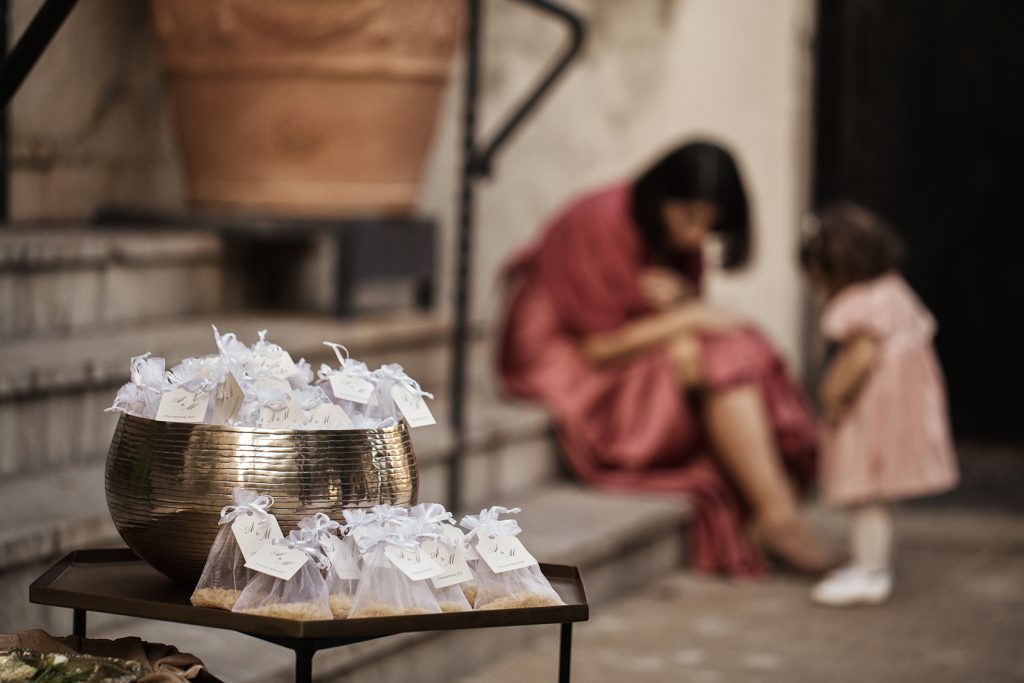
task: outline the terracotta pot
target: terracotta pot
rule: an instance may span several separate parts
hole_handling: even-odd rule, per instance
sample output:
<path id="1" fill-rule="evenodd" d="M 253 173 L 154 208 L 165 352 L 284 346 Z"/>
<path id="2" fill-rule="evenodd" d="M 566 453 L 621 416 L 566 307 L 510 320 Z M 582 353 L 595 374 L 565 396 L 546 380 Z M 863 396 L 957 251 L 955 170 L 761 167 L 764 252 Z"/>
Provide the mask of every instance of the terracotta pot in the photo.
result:
<path id="1" fill-rule="evenodd" d="M 463 0 L 152 0 L 153 14 L 162 48 L 192 201 L 227 208 L 294 214 L 408 213 L 417 200 L 425 159 L 436 124 L 439 104 L 459 35 Z"/>

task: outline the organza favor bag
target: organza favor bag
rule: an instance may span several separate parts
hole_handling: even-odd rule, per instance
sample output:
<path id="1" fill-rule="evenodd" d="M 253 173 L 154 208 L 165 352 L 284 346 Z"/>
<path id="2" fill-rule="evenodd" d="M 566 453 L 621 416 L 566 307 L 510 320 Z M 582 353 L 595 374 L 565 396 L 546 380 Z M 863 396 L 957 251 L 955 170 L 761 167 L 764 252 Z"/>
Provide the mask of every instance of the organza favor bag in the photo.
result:
<path id="1" fill-rule="evenodd" d="M 285 579 L 256 571 L 253 576 L 231 611 L 240 613 L 304 621 L 332 619 L 328 585 L 321 571 L 328 565 L 317 539 L 307 532 L 292 531 L 286 539 L 279 540 L 274 544 L 302 551 L 308 555 L 308 559 L 291 578 Z"/>
<path id="2" fill-rule="evenodd" d="M 330 520 L 326 514 L 318 513 L 299 522 L 300 530 L 307 531 L 319 540 L 322 550 L 328 561 L 323 573 L 328 587 L 329 605 L 332 616 L 336 619 L 347 618 L 351 610 L 360 575 L 358 564 L 358 550 L 351 535 L 339 536 L 332 532 L 339 531 L 344 534 L 348 529 L 337 522 Z"/>
<path id="3" fill-rule="evenodd" d="M 376 617 L 440 613 L 441 609 L 429 580 L 413 580 L 393 564 L 387 556 L 387 547 L 415 549 L 416 543 L 405 539 L 393 530 L 382 526 L 367 526 L 358 542 L 363 555 L 362 574 L 354 598 L 349 618 Z"/>
<path id="4" fill-rule="evenodd" d="M 243 565 L 247 562 L 232 530 L 232 523 L 241 515 L 251 515 L 257 523 L 269 524 L 271 516 L 268 512 L 273 503 L 273 497 L 236 487 L 233 491 L 233 504 L 221 509 L 220 528 L 208 555 L 202 574 L 190 599 L 193 606 L 212 607 L 228 610 L 232 608 L 254 573 Z"/>
<path id="5" fill-rule="evenodd" d="M 452 523 L 452 514 L 445 509 L 443 505 L 436 503 L 421 503 L 410 508 L 408 517 L 416 522 L 421 530 L 429 533 L 413 533 L 421 538 L 428 536 L 437 541 L 444 550 L 450 554 L 454 552 L 456 543 L 463 547 L 463 539 L 460 534 L 459 542 L 445 536 L 443 529 Z M 472 610 L 472 605 L 464 591 L 464 586 L 473 581 L 466 581 L 446 586 L 438 587 L 438 579 L 431 579 L 435 594 L 442 612 L 459 612 Z"/>
<path id="6" fill-rule="evenodd" d="M 481 554 L 481 558 L 474 565 L 476 588 L 474 610 L 526 608 L 563 605 L 564 603 L 544 576 L 535 560 L 527 566 L 495 572 L 482 554 L 481 544 L 497 543 L 498 539 L 518 536 L 522 530 L 514 519 L 499 520 L 499 514 L 520 512 L 519 508 L 508 509 L 496 506 L 481 511 L 480 516 L 465 516 L 459 524 L 469 530 L 467 538 Z"/>

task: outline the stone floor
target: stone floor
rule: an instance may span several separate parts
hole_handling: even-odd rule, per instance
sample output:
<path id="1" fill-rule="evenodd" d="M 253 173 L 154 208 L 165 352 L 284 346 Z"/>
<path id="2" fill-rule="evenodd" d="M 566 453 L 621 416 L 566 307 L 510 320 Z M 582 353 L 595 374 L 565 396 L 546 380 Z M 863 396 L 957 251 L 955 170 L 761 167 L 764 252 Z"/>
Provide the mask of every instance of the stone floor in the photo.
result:
<path id="1" fill-rule="evenodd" d="M 590 622 L 576 626 L 573 678 L 586 683 L 764 681 L 858 683 L 865 681 L 1024 681 L 1024 452 L 984 452 L 963 457 L 967 485 L 952 495 L 898 508 L 898 523 L 897 588 L 890 603 L 878 608 L 828 609 L 815 606 L 806 597 L 811 580 L 781 572 L 761 581 L 731 581 L 679 571 L 598 611 Z M 558 635 L 553 631 L 529 651 L 508 655 L 458 683 L 496 683 L 555 679 Z M 842 517 L 816 509 L 816 522 L 835 540 L 841 537 Z"/>

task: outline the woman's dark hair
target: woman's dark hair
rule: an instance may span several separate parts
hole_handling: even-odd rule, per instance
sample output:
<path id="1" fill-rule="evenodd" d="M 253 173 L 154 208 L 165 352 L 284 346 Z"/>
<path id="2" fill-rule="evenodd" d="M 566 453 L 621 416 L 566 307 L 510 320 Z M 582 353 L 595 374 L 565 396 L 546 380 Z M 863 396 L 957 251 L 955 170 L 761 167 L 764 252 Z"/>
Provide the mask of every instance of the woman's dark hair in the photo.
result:
<path id="1" fill-rule="evenodd" d="M 866 208 L 851 201 L 840 201 L 828 205 L 818 212 L 816 223 L 803 238 L 800 247 L 800 262 L 805 270 L 819 274 L 832 294 L 850 284 L 870 280 L 889 272 L 899 270 L 903 264 L 904 248 L 902 240 L 888 223 Z"/>
<path id="2" fill-rule="evenodd" d="M 649 247 L 657 254 L 668 257 L 672 251 L 662 213 L 665 200 L 704 200 L 716 205 L 719 220 L 711 229 L 722 241 L 724 247 L 722 265 L 729 270 L 746 265 L 750 252 L 750 230 L 747 198 L 737 166 L 730 153 L 721 147 L 707 142 L 692 142 L 677 148 L 658 161 L 637 180 L 633 191 L 632 208 L 633 217 L 639 226 Z"/>

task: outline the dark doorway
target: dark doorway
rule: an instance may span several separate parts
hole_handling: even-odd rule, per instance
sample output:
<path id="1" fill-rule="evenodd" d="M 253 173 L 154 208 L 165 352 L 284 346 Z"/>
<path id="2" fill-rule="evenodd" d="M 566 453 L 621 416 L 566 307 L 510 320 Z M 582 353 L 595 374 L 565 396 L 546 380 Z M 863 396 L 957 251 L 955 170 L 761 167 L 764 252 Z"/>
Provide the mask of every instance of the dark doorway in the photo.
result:
<path id="1" fill-rule="evenodd" d="M 902 231 L 910 250 L 906 276 L 938 318 L 940 329 L 936 344 L 947 376 L 955 431 L 960 438 L 1024 442 L 1024 338 L 1019 331 L 1024 325 L 1024 264 L 1022 257 L 1024 214 L 1024 2 L 1008 0 L 819 0 L 816 168 L 815 198 L 819 203 L 841 197 L 857 200 L 887 216 Z"/>

